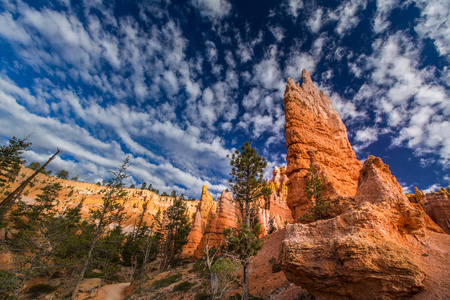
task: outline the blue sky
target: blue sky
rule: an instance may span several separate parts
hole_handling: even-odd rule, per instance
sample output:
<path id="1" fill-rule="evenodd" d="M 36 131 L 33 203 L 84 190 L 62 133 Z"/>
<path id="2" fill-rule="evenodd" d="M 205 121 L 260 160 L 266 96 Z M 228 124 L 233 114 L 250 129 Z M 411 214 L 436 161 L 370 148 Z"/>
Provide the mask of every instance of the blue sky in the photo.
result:
<path id="1" fill-rule="evenodd" d="M 96 182 L 108 177 L 108 171 L 117 167 L 128 154 L 132 160 L 130 183 L 150 182 L 162 192 L 174 190 L 198 198 L 205 183 L 215 196 L 226 187 L 230 163 L 225 156 L 248 139 L 269 160 L 268 177 L 275 165 L 285 165 L 284 114 L 282 100 L 287 77 L 299 81 L 303 67 L 309 71 L 315 84 L 330 97 L 347 127 L 350 141 L 359 159 L 363 161 L 369 154 L 381 157 L 407 192 L 415 188 L 436 190 L 440 186 L 450 186 L 449 164 L 450 158 L 450 4 L 449 0 L 403 1 L 390 0 L 308 1 L 296 0 L 268 1 L 191 0 L 187 1 L 100 1 L 24 1 L 0 0 L 0 136 L 4 144 L 11 136 L 24 137 L 31 134 L 32 150 L 27 153 L 27 160 L 43 162 L 59 147 L 64 152 L 49 168 L 55 171 L 65 169 L 83 181 Z"/>

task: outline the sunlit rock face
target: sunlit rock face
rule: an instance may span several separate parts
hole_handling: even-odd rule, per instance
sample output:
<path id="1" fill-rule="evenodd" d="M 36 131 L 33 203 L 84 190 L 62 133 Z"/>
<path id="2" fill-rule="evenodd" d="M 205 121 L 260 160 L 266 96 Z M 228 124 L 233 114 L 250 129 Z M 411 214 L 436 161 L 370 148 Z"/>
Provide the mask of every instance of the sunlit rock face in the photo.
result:
<path id="1" fill-rule="evenodd" d="M 233 200 L 232 194 L 228 191 L 224 190 L 218 198 L 217 203 L 217 210 L 215 214 L 212 219 L 208 220 L 208 224 L 206 228 L 205 233 L 202 238 L 193 256 L 195 260 L 201 257 L 201 252 L 207 245 L 217 247 L 223 244 L 223 230 L 226 228 L 236 228 L 238 220 L 237 218 L 238 214 L 238 211 Z"/>
<path id="2" fill-rule="evenodd" d="M 340 196 L 355 196 L 359 171 L 363 165 L 357 160 L 354 152 L 348 140 L 346 128 L 331 101 L 323 92 L 319 92 L 314 85 L 308 72 L 303 69 L 302 74 L 302 86 L 296 84 L 289 77 L 284 96 L 285 114 L 286 123 L 285 132 L 287 151 L 287 166 L 286 175 L 289 176 L 287 202 L 295 218 L 299 217 L 308 210 L 309 206 L 308 200 L 304 192 L 306 177 L 310 163 L 310 157 L 308 150 L 316 149 L 315 159 L 322 172 L 326 175 L 327 181 L 326 187 L 329 195 Z"/>
<path id="3" fill-rule="evenodd" d="M 194 253 L 201 241 L 205 233 L 207 228 L 208 222 L 214 218 L 216 213 L 216 205 L 210 193 L 208 192 L 206 184 L 202 189 L 202 193 L 201 197 L 200 202 L 197 207 L 196 213 L 194 214 L 192 222 L 192 228 L 190 233 L 188 237 L 188 243 L 184 246 L 182 254 L 182 258 L 192 257 Z"/>
<path id="4" fill-rule="evenodd" d="M 106 187 L 95 184 L 61 179 L 48 176 L 43 174 L 39 174 L 34 181 L 33 187 L 27 187 L 27 195 L 22 197 L 22 200 L 28 203 L 34 203 L 34 198 L 42 192 L 41 189 L 50 182 L 60 183 L 63 187 L 58 196 L 57 206 L 60 210 L 64 210 L 67 206 L 71 208 L 76 206 L 82 201 L 81 215 L 84 219 L 89 216 L 90 209 L 98 208 L 101 204 Z M 172 197 L 159 195 L 152 191 L 133 188 L 125 188 L 126 195 L 123 200 L 122 208 L 126 214 L 126 220 L 122 222 L 123 230 L 128 233 L 132 232 L 142 213 L 145 205 L 146 209 L 144 216 L 144 220 L 148 225 L 152 224 L 155 215 L 160 211 L 162 213 L 173 204 L 175 199 Z M 25 177 L 18 176 L 17 181 L 13 184 L 12 188 L 16 188 L 29 176 L 33 173 L 33 170 L 22 167 L 21 172 Z M 197 209 L 198 201 L 185 201 L 189 218 L 192 219 Z"/>
<path id="5" fill-rule="evenodd" d="M 217 210 L 213 214 L 211 209 L 209 214 L 202 212 L 203 208 L 199 208 L 194 216 L 193 229 L 188 240 L 189 240 L 184 252 L 187 258 L 191 252 L 194 259 L 198 259 L 201 255 L 202 250 L 208 245 L 217 247 L 223 244 L 223 230 L 226 228 L 237 228 L 240 216 L 240 212 L 235 203 L 231 192 L 224 190 L 218 198 L 217 203 Z M 286 167 L 275 167 L 272 178 L 268 182 L 272 190 L 272 194 L 267 197 L 261 197 L 256 203 L 259 207 L 259 221 L 261 224 L 262 232 L 261 237 L 265 236 L 272 230 L 278 230 L 284 228 L 287 223 L 293 222 L 291 211 L 287 205 L 286 201 L 288 177 L 285 175 Z M 203 207 L 203 195 L 201 204 Z M 192 252 L 196 244 L 197 248 Z"/>
<path id="6" fill-rule="evenodd" d="M 425 238 L 426 229 L 423 211 L 415 208 L 407 199 L 395 177 L 391 175 L 388 166 L 383 163 L 380 158 L 369 156 L 366 160 L 359 176 L 357 193 L 355 197 L 356 207 L 334 218 L 315 222 L 310 224 L 293 224 L 287 226 L 286 238 L 283 242 L 281 258 L 284 272 L 290 281 L 305 288 L 318 299 L 409 299 L 424 288 L 425 272 L 413 254 L 420 254 L 426 247 L 421 240 Z"/>

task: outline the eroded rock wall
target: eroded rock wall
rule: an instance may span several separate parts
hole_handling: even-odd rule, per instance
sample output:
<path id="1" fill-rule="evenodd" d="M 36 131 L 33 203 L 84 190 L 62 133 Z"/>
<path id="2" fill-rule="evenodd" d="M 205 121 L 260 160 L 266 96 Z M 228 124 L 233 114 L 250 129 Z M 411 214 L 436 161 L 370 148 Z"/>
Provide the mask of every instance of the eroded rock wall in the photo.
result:
<path id="1" fill-rule="evenodd" d="M 194 228 L 190 235 L 188 244 L 191 250 L 196 243 L 199 244 L 193 253 L 193 258 L 197 259 L 201 256 L 201 252 L 207 244 L 211 246 L 219 246 L 223 241 L 223 230 L 226 228 L 236 228 L 238 224 L 238 220 L 240 216 L 240 212 L 236 206 L 232 194 L 228 191 L 223 191 L 217 201 L 217 209 L 215 214 L 209 214 L 209 219 L 205 219 L 206 213 L 196 213 L 194 220 Z M 272 194 L 267 197 L 261 197 L 257 203 L 259 206 L 259 221 L 262 226 L 261 238 L 272 231 L 285 228 L 286 224 L 293 222 L 291 211 L 287 205 L 286 201 L 288 177 L 285 175 L 286 167 L 274 167 L 273 176 L 268 182 L 272 190 Z M 200 242 L 197 242 L 200 235 L 200 227 L 206 225 L 201 238 Z"/>
<path id="2" fill-rule="evenodd" d="M 233 198 L 231 192 L 224 190 L 218 198 L 217 203 L 217 208 L 216 213 L 213 218 L 209 221 L 204 234 L 197 248 L 194 252 L 193 258 L 197 259 L 201 257 L 201 252 L 205 247 L 206 245 L 218 247 L 223 243 L 223 230 L 226 228 L 236 228 L 238 219 L 237 220 L 238 211 L 234 203 Z"/>

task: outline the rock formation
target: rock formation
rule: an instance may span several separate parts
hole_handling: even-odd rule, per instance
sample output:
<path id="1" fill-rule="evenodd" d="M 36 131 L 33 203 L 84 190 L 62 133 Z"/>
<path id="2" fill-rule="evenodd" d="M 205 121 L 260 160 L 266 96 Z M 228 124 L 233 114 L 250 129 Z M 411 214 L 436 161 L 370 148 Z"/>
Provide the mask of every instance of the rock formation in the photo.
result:
<path id="1" fill-rule="evenodd" d="M 286 171 L 287 167 L 285 166 L 279 167 L 275 166 L 273 171 L 272 174 L 273 175 L 272 179 L 268 181 L 268 182 L 273 194 L 275 194 L 280 197 L 286 199 L 287 195 L 287 186 L 289 179 L 286 174 Z"/>
<path id="2" fill-rule="evenodd" d="M 296 84 L 289 77 L 284 96 L 285 114 L 286 121 L 285 130 L 288 163 L 286 174 L 289 178 L 288 187 L 289 191 L 287 201 L 294 218 L 300 217 L 309 207 L 308 199 L 303 191 L 310 162 L 310 156 L 307 150 L 317 150 L 314 158 L 327 179 L 326 186 L 330 195 L 343 196 L 354 196 L 357 188 L 358 173 L 362 166 L 361 162 L 357 159 L 348 140 L 346 128 L 340 118 L 331 101 L 323 92 L 319 92 L 315 87 L 308 72 L 303 69 L 302 74 L 302 86 Z"/>
<path id="3" fill-rule="evenodd" d="M 216 209 L 215 204 L 211 195 L 207 190 L 206 184 L 202 189 L 202 193 L 201 197 L 200 202 L 197 207 L 197 210 L 193 218 L 193 223 L 191 231 L 188 237 L 188 242 L 183 249 L 182 258 L 192 257 L 194 253 L 201 241 L 206 231 L 207 226 L 208 222 L 214 218 Z"/>
<path id="4" fill-rule="evenodd" d="M 237 221 L 238 211 L 235 206 L 231 192 L 224 190 L 219 197 L 217 203 L 217 208 L 216 213 L 213 219 L 209 223 L 201 240 L 197 248 L 194 253 L 193 258 L 197 259 L 201 257 L 201 252 L 207 244 L 210 246 L 219 246 L 223 241 L 223 230 L 226 228 L 237 228 Z"/>
<path id="5" fill-rule="evenodd" d="M 424 193 L 415 187 L 415 194 L 408 195 L 409 200 L 413 203 L 420 205 L 430 218 L 438 225 L 447 233 L 450 234 L 450 194 L 443 187 L 436 193 Z"/>
<path id="6" fill-rule="evenodd" d="M 425 233 L 424 212 L 414 208 L 403 193 L 401 187 L 380 158 L 369 156 L 360 172 L 358 188 L 355 198 L 357 204 L 354 209 L 334 218 L 305 225 L 301 224 L 288 225 L 286 238 L 283 242 L 282 258 L 283 270 L 290 281 L 307 289 L 316 297 L 327 299 L 408 299 L 423 289 L 425 273 L 412 253 L 412 249 L 419 250 L 421 246 L 420 239 Z"/>
<path id="7" fill-rule="evenodd" d="M 272 191 L 271 195 L 267 197 L 261 197 L 260 202 L 261 202 L 260 215 L 260 221 L 262 225 L 263 235 L 269 233 L 275 229 L 281 229 L 285 227 L 286 223 L 291 223 L 293 220 L 291 211 L 287 205 L 286 198 L 287 200 L 287 185 L 289 180 L 285 173 L 286 173 L 286 166 L 281 167 L 275 167 L 273 171 L 273 175 L 272 179 L 268 181 L 268 183 Z"/>
<path id="8" fill-rule="evenodd" d="M 193 228 L 188 239 L 188 243 L 184 249 L 184 257 L 189 257 L 193 252 L 193 259 L 197 259 L 201 256 L 201 252 L 208 243 L 211 246 L 219 246 L 223 241 L 223 237 L 222 233 L 225 228 L 236 228 L 240 212 L 235 205 L 232 195 L 229 191 L 223 191 L 217 201 L 217 207 L 214 214 L 212 208 L 208 210 L 210 213 L 205 212 L 203 203 L 210 203 L 212 199 L 205 201 L 206 187 L 204 187 L 201 203 L 194 217 Z M 267 235 L 273 226 L 276 230 L 284 228 L 286 224 L 293 221 L 290 210 L 287 205 L 286 201 L 288 177 L 285 174 L 286 167 L 275 167 L 273 174 L 273 178 L 268 182 L 272 189 L 272 193 L 269 197 L 259 199 L 259 220 L 262 225 L 262 232 L 261 236 Z M 211 203 L 206 206 L 211 208 Z"/>

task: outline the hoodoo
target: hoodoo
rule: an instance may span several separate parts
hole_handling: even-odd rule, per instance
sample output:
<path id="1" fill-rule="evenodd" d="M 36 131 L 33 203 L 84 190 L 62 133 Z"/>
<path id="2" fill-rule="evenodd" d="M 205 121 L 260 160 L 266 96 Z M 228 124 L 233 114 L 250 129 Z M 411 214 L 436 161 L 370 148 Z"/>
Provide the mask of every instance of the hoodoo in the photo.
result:
<path id="1" fill-rule="evenodd" d="M 447 219 L 448 195 L 444 189 L 435 195 L 425 195 L 418 190 L 407 198 L 401 186 L 381 159 L 370 155 L 362 165 L 356 158 L 347 137 L 346 129 L 328 97 L 315 88 L 307 71 L 303 70 L 302 75 L 303 83 L 301 87 L 289 78 L 284 98 L 286 122 L 285 130 L 287 149 L 288 203 L 295 218 L 300 216 L 311 206 L 303 192 L 310 163 L 325 177 L 325 190 L 330 197 L 333 213 L 325 220 L 320 220 L 307 224 L 288 224 L 281 254 L 282 268 L 288 280 L 306 289 L 318 299 L 412 299 L 447 299 L 450 294 L 449 269 L 448 261 L 450 238 L 435 222 L 445 229 Z"/>
<path id="2" fill-rule="evenodd" d="M 296 84 L 289 77 L 284 96 L 285 114 L 286 123 L 285 131 L 287 150 L 287 169 L 286 174 L 289 178 L 287 203 L 292 211 L 295 219 L 307 211 L 309 205 L 308 200 L 303 190 L 306 182 L 306 176 L 310 163 L 310 156 L 307 152 L 312 149 L 316 150 L 315 159 L 321 170 L 326 176 L 327 181 L 326 186 L 330 195 L 345 196 L 354 196 L 356 192 L 359 172 L 362 166 L 361 162 L 357 159 L 348 139 L 346 128 L 330 100 L 323 92 L 319 92 L 314 85 L 308 72 L 303 69 L 302 74 L 302 85 Z"/>

